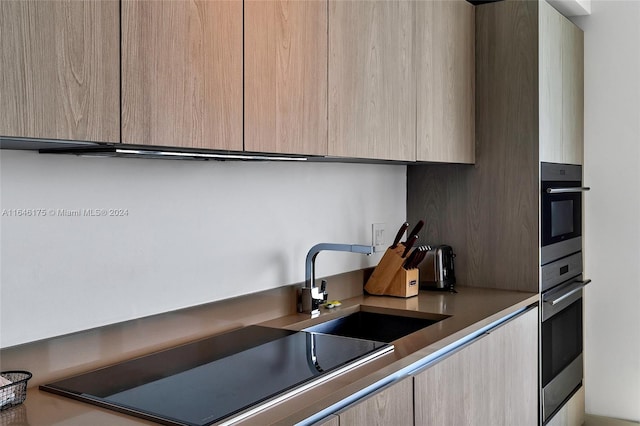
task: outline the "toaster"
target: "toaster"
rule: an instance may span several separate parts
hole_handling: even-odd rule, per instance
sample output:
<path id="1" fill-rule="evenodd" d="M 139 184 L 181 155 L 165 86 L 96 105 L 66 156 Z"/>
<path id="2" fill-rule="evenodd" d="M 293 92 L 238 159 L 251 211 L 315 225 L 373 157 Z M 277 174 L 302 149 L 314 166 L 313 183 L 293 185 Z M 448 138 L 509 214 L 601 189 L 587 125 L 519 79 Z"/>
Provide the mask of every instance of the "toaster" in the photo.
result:
<path id="1" fill-rule="evenodd" d="M 455 283 L 454 262 L 455 255 L 451 246 L 446 245 L 432 246 L 427 252 L 425 259 L 420 268 L 420 288 L 427 289 L 441 289 L 452 290 Z"/>

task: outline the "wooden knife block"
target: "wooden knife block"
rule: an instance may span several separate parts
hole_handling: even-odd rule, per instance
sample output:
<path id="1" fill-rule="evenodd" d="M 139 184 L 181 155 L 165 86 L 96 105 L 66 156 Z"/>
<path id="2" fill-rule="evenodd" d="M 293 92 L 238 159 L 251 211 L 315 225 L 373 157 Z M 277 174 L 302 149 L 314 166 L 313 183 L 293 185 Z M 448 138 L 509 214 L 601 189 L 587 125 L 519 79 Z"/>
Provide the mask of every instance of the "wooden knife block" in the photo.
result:
<path id="1" fill-rule="evenodd" d="M 407 260 L 401 256 L 405 249 L 404 245 L 400 244 L 394 249 L 388 248 L 381 260 L 369 278 L 363 289 L 368 293 L 374 295 L 381 295 L 401 297 L 406 298 L 416 296 L 419 290 L 419 271 L 417 268 L 409 270 L 404 269 L 402 265 Z"/>

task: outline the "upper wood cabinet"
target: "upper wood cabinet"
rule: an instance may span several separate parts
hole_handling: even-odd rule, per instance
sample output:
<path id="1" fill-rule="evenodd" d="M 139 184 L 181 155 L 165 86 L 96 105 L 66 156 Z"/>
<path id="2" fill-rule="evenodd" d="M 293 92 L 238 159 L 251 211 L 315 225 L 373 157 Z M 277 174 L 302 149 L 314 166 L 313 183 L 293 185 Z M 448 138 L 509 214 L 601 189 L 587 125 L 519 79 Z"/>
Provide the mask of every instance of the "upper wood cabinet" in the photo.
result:
<path id="1" fill-rule="evenodd" d="M 370 1 L 329 1 L 329 156 L 415 161 L 416 139 L 416 92 L 414 62 L 414 36 L 415 2 L 374 0 Z"/>
<path id="2" fill-rule="evenodd" d="M 584 96 L 584 39 L 583 32 L 558 12 L 544 0 L 539 5 L 539 86 L 540 160 L 546 162 L 582 164 L 583 160 Z"/>
<path id="3" fill-rule="evenodd" d="M 503 425 L 536 426 L 538 417 L 538 309 L 535 308 L 501 326 L 438 363 L 415 375 L 414 388 L 415 424 L 428 426 Z"/>
<path id="4" fill-rule="evenodd" d="M 118 142 L 120 132 L 119 97 L 119 4 L 115 1 L 80 1 L 2 0 L 0 4 L 0 119 L 0 136 Z"/>
<path id="5" fill-rule="evenodd" d="M 245 115 L 244 128 L 245 150 L 250 151 L 315 155 L 327 155 L 327 8 L 327 0 L 247 0 L 244 5 Z"/>
<path id="6" fill-rule="evenodd" d="M 242 58 L 243 5 L 241 0 L 198 1 L 194 0 L 122 0 L 122 139 L 123 143 L 233 150 L 241 151 L 243 147 Z"/>
<path id="7" fill-rule="evenodd" d="M 576 164 L 583 164 L 584 132 L 584 34 L 582 30 L 563 17 L 562 36 L 562 86 L 563 100 L 562 104 L 563 134 L 562 142 L 563 148 L 563 163 Z"/>
<path id="8" fill-rule="evenodd" d="M 340 425 L 377 425 L 414 426 L 413 417 L 414 412 L 413 401 L 413 381 L 411 377 L 406 378 L 383 389 L 371 395 L 338 413 Z"/>
<path id="9" fill-rule="evenodd" d="M 473 163 L 475 159 L 475 17 L 474 6 L 464 0 L 416 1 L 416 58 L 417 100 L 417 161 L 425 161 L 459 163 Z"/>

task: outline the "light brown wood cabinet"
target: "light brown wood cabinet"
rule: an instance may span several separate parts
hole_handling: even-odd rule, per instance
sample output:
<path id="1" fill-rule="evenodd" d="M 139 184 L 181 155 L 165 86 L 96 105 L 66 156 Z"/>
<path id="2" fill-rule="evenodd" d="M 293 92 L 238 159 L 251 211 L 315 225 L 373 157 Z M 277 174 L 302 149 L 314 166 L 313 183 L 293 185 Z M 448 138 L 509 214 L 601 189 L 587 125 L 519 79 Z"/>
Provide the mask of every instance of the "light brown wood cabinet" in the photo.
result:
<path id="1" fill-rule="evenodd" d="M 475 8 L 465 0 L 416 1 L 416 63 L 417 95 L 417 161 L 460 163 L 473 163 L 475 159 Z"/>
<path id="2" fill-rule="evenodd" d="M 584 424 L 585 420 L 585 390 L 583 385 L 566 403 L 548 422 L 545 426 L 580 426 Z"/>
<path id="3" fill-rule="evenodd" d="M 576 119 L 563 118 L 563 104 L 556 102 L 564 84 L 556 79 L 563 76 L 562 30 L 556 22 L 565 20 L 554 9 L 548 14 L 550 7 L 545 1 L 504 0 L 476 6 L 476 150 L 475 167 L 408 167 L 407 212 L 409 222 L 423 218 L 427 211 L 431 220 L 421 237 L 428 241 L 447 241 L 456 251 L 456 274 L 459 285 L 488 287 L 533 292 L 538 292 L 540 283 L 539 239 L 540 161 L 582 163 L 582 97 L 581 58 L 571 62 L 579 68 L 566 74 L 577 76 L 575 92 L 576 105 L 565 116 L 575 115 Z M 569 126 L 566 122 L 575 124 L 577 136 L 568 151 L 576 155 L 563 154 L 562 145 L 549 142 L 558 139 Z M 575 55 L 582 58 L 581 36 L 577 33 Z"/>
<path id="4" fill-rule="evenodd" d="M 562 140 L 563 150 L 563 163 L 576 164 L 583 164 L 584 130 L 584 34 L 582 30 L 563 17 L 562 47 L 563 55 L 562 77 L 563 97 L 562 110 L 563 126 L 563 136 Z"/>
<path id="5" fill-rule="evenodd" d="M 329 156 L 412 161 L 416 159 L 416 92 L 414 60 L 414 38 L 415 2 L 374 0 L 370 1 L 339 1 L 329 0 L 329 149 Z"/>
<path id="6" fill-rule="evenodd" d="M 86 2 L 71 0 L 51 1 L 29 0 L 2 0 L 0 4 L 0 102 L 0 135 L 14 137 L 118 142 L 120 135 L 119 96 L 119 4 L 115 1 L 92 1 Z"/>
<path id="7" fill-rule="evenodd" d="M 535 426 L 538 419 L 538 308 L 534 308 L 498 327 L 487 334 L 434 365 L 415 375 L 414 383 L 415 413 L 415 424 L 426 426 L 504 425 Z"/>
<path id="8" fill-rule="evenodd" d="M 130 144 L 407 161 L 473 162 L 473 7 L 463 0 L 427 2 L 384 1 L 284 0 L 165 0 L 135 0 L 82 2 L 67 0 L 54 2 L 6 0 L 0 4 L 2 63 L 0 136 L 126 143 Z"/>
<path id="9" fill-rule="evenodd" d="M 312 426 L 340 426 L 340 421 L 338 416 L 336 415 L 330 415 L 330 416 L 313 424 Z"/>
<path id="10" fill-rule="evenodd" d="M 244 134 L 246 151 L 316 155 L 327 155 L 327 55 L 328 39 L 327 28 L 327 0 L 246 0 L 244 4 L 244 52 L 245 68 L 244 83 L 245 111 Z"/>
<path id="11" fill-rule="evenodd" d="M 195 0 L 184 1 L 122 0 L 122 139 L 123 143 L 242 151 L 243 147 L 242 55 L 243 23 L 243 0 L 225 0 L 217 1 Z"/>
<path id="12" fill-rule="evenodd" d="M 401 426 L 413 426 L 413 381 L 411 377 L 408 377 L 379 391 L 338 413 L 340 425 L 365 425 L 370 426 L 377 425 L 384 426 L 388 425 Z"/>
<path id="13" fill-rule="evenodd" d="M 540 147 L 540 161 L 560 163 L 582 164 L 583 160 L 584 96 L 584 36 L 582 31 L 543 0 L 539 5 L 539 71 L 540 93 L 539 97 Z"/>

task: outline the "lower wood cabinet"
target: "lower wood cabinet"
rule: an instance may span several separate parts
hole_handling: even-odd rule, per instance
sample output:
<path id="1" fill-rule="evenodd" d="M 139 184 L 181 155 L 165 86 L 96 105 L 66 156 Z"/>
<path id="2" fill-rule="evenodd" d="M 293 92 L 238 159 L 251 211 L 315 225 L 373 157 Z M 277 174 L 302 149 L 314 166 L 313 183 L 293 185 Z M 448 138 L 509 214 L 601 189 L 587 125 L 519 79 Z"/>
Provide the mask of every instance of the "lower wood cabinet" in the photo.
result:
<path id="1" fill-rule="evenodd" d="M 534 308 L 494 329 L 467 346 L 462 348 L 436 364 L 414 375 L 415 425 L 453 426 L 476 425 L 504 425 L 535 426 L 538 420 L 538 308 Z"/>
<path id="2" fill-rule="evenodd" d="M 340 426 L 339 416 L 335 415 L 331 415 L 326 418 L 319 421 L 313 424 L 313 426 Z"/>
<path id="3" fill-rule="evenodd" d="M 567 402 L 548 422 L 545 426 L 579 426 L 585 423 L 585 391 L 583 385 Z"/>
<path id="4" fill-rule="evenodd" d="M 479 425 L 504 426 L 536 426 L 538 422 L 539 393 L 538 388 L 538 339 L 539 309 L 535 306 L 496 327 L 440 360 L 369 395 L 344 409 L 318 422 L 313 426 L 368 426 L 372 425 L 417 426 L 475 426 Z M 567 414 L 559 420 L 558 426 L 574 426 L 575 414 Z M 568 423 L 564 420 L 568 415 L 573 420 Z"/>
<path id="5" fill-rule="evenodd" d="M 406 378 L 383 389 L 367 397 L 363 400 L 338 413 L 340 426 L 351 425 L 364 425 L 368 426 L 375 425 L 413 426 L 414 422 L 413 411 L 414 413 L 413 400 L 413 381 L 411 377 Z"/>

